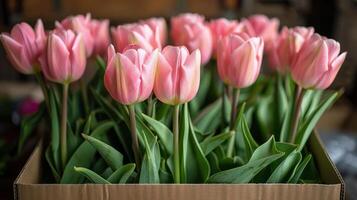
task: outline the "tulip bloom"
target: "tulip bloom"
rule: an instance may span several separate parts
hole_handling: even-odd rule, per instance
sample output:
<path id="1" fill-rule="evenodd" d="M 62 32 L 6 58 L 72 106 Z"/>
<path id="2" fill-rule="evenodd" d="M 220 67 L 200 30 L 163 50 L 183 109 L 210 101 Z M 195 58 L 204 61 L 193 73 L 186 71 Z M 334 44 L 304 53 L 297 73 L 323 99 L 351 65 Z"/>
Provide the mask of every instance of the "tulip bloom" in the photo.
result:
<path id="1" fill-rule="evenodd" d="M 0 38 L 9 59 L 14 68 L 20 72 L 26 74 L 32 74 L 40 70 L 39 65 L 39 58 L 42 54 L 44 50 L 47 38 L 44 29 L 43 25 L 41 20 L 38 20 L 36 24 L 34 29 L 26 23 L 22 23 L 15 25 L 10 34 L 4 33 L 0 35 Z"/>
<path id="2" fill-rule="evenodd" d="M 81 34 L 76 35 L 73 31 L 69 30 L 65 31 L 55 31 L 51 33 L 48 38 L 47 50 L 44 54 L 40 59 L 41 65 L 45 76 L 48 80 L 59 83 L 66 84 L 76 81 L 83 75 L 85 69 L 86 63 L 85 46 Z"/>
<path id="3" fill-rule="evenodd" d="M 141 159 L 141 155 L 136 129 L 135 107 L 135 103 L 138 103 L 148 99 L 152 92 L 154 84 L 158 53 L 158 49 L 149 53 L 137 46 L 131 46 L 131 48 L 126 49 L 121 53 L 116 53 L 113 44 L 108 49 L 108 57 L 107 66 L 104 79 L 104 85 L 111 96 L 117 101 L 128 106 L 130 121 L 130 125 L 133 151 L 137 168 L 140 169 Z"/>
<path id="4" fill-rule="evenodd" d="M 109 26 L 109 20 L 105 19 L 107 20 L 91 20 L 90 27 L 91 34 L 94 39 L 93 53 L 97 55 L 99 55 L 103 56 L 107 53 L 107 49 L 110 43 Z"/>
<path id="5" fill-rule="evenodd" d="M 173 133 L 174 137 L 173 142 L 174 151 L 173 155 L 174 165 L 174 183 L 180 183 L 180 166 L 179 143 L 180 145 L 179 136 L 179 110 L 180 104 L 188 102 L 196 96 L 199 87 L 200 79 L 200 60 L 201 62 L 200 51 L 197 49 L 190 54 L 187 48 L 183 46 L 179 47 L 171 46 L 166 46 L 163 50 L 159 57 L 158 65 L 154 87 L 154 91 L 155 95 L 161 102 L 172 105 L 174 106 L 172 123 L 173 125 Z"/>
<path id="6" fill-rule="evenodd" d="M 197 49 L 199 49 L 202 55 L 201 60 L 202 63 L 205 64 L 209 61 L 211 57 L 213 44 L 211 31 L 210 31 L 209 27 L 204 24 L 204 18 L 199 15 L 189 14 L 184 14 L 171 18 L 171 24 L 172 28 L 171 31 L 171 35 L 175 45 L 182 45 L 187 47 L 190 52 L 192 52 Z"/>
<path id="7" fill-rule="evenodd" d="M 340 54 L 340 44 L 334 40 L 323 37 L 315 33 L 310 39 L 306 40 L 302 47 L 293 64 L 291 71 L 292 77 L 297 84 L 301 87 L 307 89 L 313 88 L 316 89 L 326 89 L 331 85 L 344 61 L 346 56 L 346 52 Z"/>
<path id="8" fill-rule="evenodd" d="M 265 48 L 265 52 L 269 51 L 278 36 L 279 22 L 279 20 L 275 18 L 269 19 L 267 16 L 263 15 L 254 15 L 252 16 L 251 16 L 247 19 L 243 19 L 240 24 L 241 27 L 240 27 L 242 31 L 253 37 L 260 37 L 264 40 Z"/>
<path id="9" fill-rule="evenodd" d="M 137 45 L 141 48 L 149 52 L 151 52 L 156 49 L 161 49 L 161 46 L 159 34 L 155 34 L 155 32 L 151 29 L 149 25 L 145 24 L 138 24 L 132 23 L 134 24 L 130 24 L 120 25 L 115 28 L 111 29 L 112 36 L 114 43 L 115 49 L 119 52 L 123 52 L 123 50 L 127 47 L 131 45 Z"/>
<path id="10" fill-rule="evenodd" d="M 305 40 L 309 39 L 314 33 L 314 29 L 310 27 L 311 28 L 300 27 L 290 28 L 284 27 L 281 32 L 278 38 L 276 43 L 274 43 L 273 47 L 268 53 L 268 57 L 271 67 L 281 73 L 285 73 L 290 71 L 290 67 L 294 59 L 300 50 Z"/>
<path id="11" fill-rule="evenodd" d="M 221 79 L 227 84 L 232 86 L 236 88 L 244 88 L 249 86 L 255 82 L 259 74 L 261 66 L 263 53 L 264 43 L 262 39 L 258 37 L 254 37 L 250 38 L 246 33 L 242 33 L 240 34 L 232 34 L 226 37 L 221 40 L 218 46 L 217 53 L 218 72 Z"/>
<path id="12" fill-rule="evenodd" d="M 212 20 L 209 24 L 210 29 L 212 34 L 213 46 L 213 51 L 214 51 L 213 55 L 216 56 L 216 53 L 219 40 L 232 33 L 239 30 L 236 29 L 239 28 L 238 25 L 238 21 L 234 20 L 228 20 L 224 18 L 220 18 L 218 19 Z"/>
<path id="13" fill-rule="evenodd" d="M 89 57 L 92 55 L 94 46 L 94 40 L 99 38 L 93 38 L 92 34 L 91 33 L 91 16 L 92 15 L 88 14 L 86 16 L 82 15 L 72 16 L 66 18 L 60 22 L 56 22 L 56 29 L 62 31 L 67 30 L 71 30 L 78 34 L 81 33 L 84 43 L 87 57 Z"/>
<path id="14" fill-rule="evenodd" d="M 167 40 L 167 26 L 166 22 L 164 18 L 151 18 L 144 20 L 140 21 L 141 24 L 145 24 L 149 26 L 151 28 L 155 35 L 159 35 L 157 36 L 160 40 L 161 45 L 165 45 Z"/>
<path id="15" fill-rule="evenodd" d="M 200 50 L 195 50 L 190 54 L 186 47 L 167 46 L 163 50 L 159 56 L 158 65 L 154 89 L 155 96 L 164 103 L 172 105 L 176 105 L 185 103 L 193 99 L 197 93 L 199 87 L 200 77 Z"/>
<path id="16" fill-rule="evenodd" d="M 116 100 L 124 105 L 128 105 L 141 102 L 147 99 L 151 95 L 153 88 L 154 84 L 158 53 L 158 50 L 153 51 L 152 53 L 148 53 L 143 49 L 140 48 L 136 49 L 128 49 L 121 53 L 115 53 L 114 47 L 115 46 L 111 45 L 108 50 L 108 57 L 107 68 L 105 74 L 104 83 L 106 88 L 111 96 Z"/>
<path id="17" fill-rule="evenodd" d="M 179 33 L 181 28 L 183 28 L 185 24 L 190 23 L 190 24 L 195 23 L 199 23 L 203 24 L 205 21 L 205 20 L 204 16 L 198 14 L 188 13 L 184 13 L 171 18 L 171 35 L 175 41 L 177 38 L 175 37 L 179 37 L 178 34 L 172 34 L 175 33 Z"/>

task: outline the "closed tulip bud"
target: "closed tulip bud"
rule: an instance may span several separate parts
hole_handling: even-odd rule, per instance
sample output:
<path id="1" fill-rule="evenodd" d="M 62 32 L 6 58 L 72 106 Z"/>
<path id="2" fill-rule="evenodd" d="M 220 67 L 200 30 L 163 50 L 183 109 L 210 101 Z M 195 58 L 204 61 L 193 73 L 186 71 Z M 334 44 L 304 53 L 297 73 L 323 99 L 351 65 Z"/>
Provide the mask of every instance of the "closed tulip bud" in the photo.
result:
<path id="1" fill-rule="evenodd" d="M 14 68 L 20 72 L 26 74 L 32 74 L 35 72 L 40 70 L 39 65 L 39 58 L 42 54 L 44 50 L 47 38 L 44 29 L 41 19 L 36 22 L 35 29 L 26 23 L 22 23 L 15 25 L 10 34 L 5 33 L 1 33 L 0 38 L 9 59 Z"/>
<path id="2" fill-rule="evenodd" d="M 123 52 L 123 51 L 127 46 L 132 45 L 137 45 L 141 48 L 149 52 L 151 52 L 156 49 L 161 49 L 161 45 L 159 36 L 158 34 L 156 35 L 154 31 L 146 24 L 142 24 L 134 23 L 132 24 L 120 25 L 115 28 L 111 29 L 112 36 L 114 43 L 115 49 L 119 52 Z"/>
<path id="3" fill-rule="evenodd" d="M 149 26 L 152 30 L 156 36 L 157 37 L 158 37 L 162 46 L 166 44 L 167 38 L 167 26 L 166 22 L 164 18 L 150 18 L 148 19 L 140 21 L 142 22 L 140 23 L 145 24 Z"/>
<path id="4" fill-rule="evenodd" d="M 48 38 L 47 50 L 46 50 L 44 55 L 40 59 L 41 65 L 45 76 L 48 80 L 59 83 L 68 84 L 77 80 L 83 75 L 85 69 L 86 63 L 86 58 L 84 42 L 81 34 L 76 35 L 73 31 L 69 30 L 65 31 L 55 31 L 51 33 Z"/>
<path id="5" fill-rule="evenodd" d="M 109 20 L 105 19 L 107 20 L 91 20 L 90 31 L 91 29 L 91 34 L 94 39 L 93 55 L 94 54 L 103 56 L 107 54 L 107 49 L 110 43 L 109 26 Z"/>
<path id="6" fill-rule="evenodd" d="M 228 20 L 224 18 L 221 18 L 213 20 L 209 23 L 209 25 L 212 35 L 213 47 L 213 55 L 216 56 L 217 47 L 219 40 L 228 35 L 236 31 L 236 30 L 238 26 L 238 21 L 234 20 Z"/>
<path id="7" fill-rule="evenodd" d="M 155 77 L 156 65 L 157 67 L 158 50 L 154 50 L 153 52 L 148 52 L 141 48 L 133 48 L 127 49 L 122 53 L 116 53 L 113 44 L 108 49 L 108 57 L 107 66 L 104 79 L 104 84 L 107 90 L 112 97 L 117 101 L 125 105 L 129 105 L 141 102 L 147 99 L 151 94 L 153 89 Z"/>
<path id="8" fill-rule="evenodd" d="M 239 34 L 232 34 L 224 38 L 219 42 L 217 51 L 218 53 L 217 58 L 218 68 L 218 72 L 221 79 L 227 84 L 239 89 L 240 88 L 244 88 L 249 86 L 255 82 L 259 74 L 261 66 L 264 46 L 264 42 L 261 38 L 257 37 L 250 37 L 244 33 Z"/>
<path id="9" fill-rule="evenodd" d="M 84 43 L 87 57 L 89 57 L 92 55 L 94 46 L 94 39 L 98 39 L 93 37 L 91 33 L 91 16 L 92 15 L 88 14 L 86 16 L 82 15 L 72 16 L 66 18 L 60 22 L 56 22 L 56 29 L 62 31 L 67 30 L 71 30 L 75 32 L 77 34 L 81 33 Z"/>
<path id="10" fill-rule="evenodd" d="M 309 39 L 313 35 L 314 31 L 314 28 L 297 27 L 289 29 L 286 27 L 284 27 L 281 32 L 274 46 L 268 53 L 269 62 L 271 67 L 276 70 L 283 74 L 289 72 L 293 61 L 296 56 L 300 50 L 305 40 Z"/>
<path id="11" fill-rule="evenodd" d="M 204 16 L 198 14 L 188 13 L 184 13 L 171 18 L 171 36 L 172 36 L 174 40 L 179 39 L 175 37 L 179 37 L 178 34 L 172 34 L 180 32 L 180 28 L 181 30 L 185 24 L 190 23 L 199 23 L 203 24 L 205 21 L 205 20 Z"/>
<path id="12" fill-rule="evenodd" d="M 315 89 L 326 89 L 331 85 L 344 61 L 346 56 L 346 52 L 340 54 L 340 44 L 334 40 L 323 37 L 314 33 L 312 37 L 305 41 L 292 65 L 291 73 L 293 79 L 297 84 L 303 88 L 308 89 L 312 88 Z"/>
<path id="13" fill-rule="evenodd" d="M 179 47 L 171 46 L 166 46 L 163 50 L 159 56 L 158 65 L 155 82 L 154 89 L 155 96 L 162 102 L 167 104 L 174 105 L 182 104 L 187 102 L 193 99 L 197 93 L 199 87 L 200 77 L 200 50 L 195 50 L 190 54 L 187 48 L 183 46 Z"/>
<path id="14" fill-rule="evenodd" d="M 175 45 L 182 45 L 187 47 L 190 52 L 192 52 L 197 49 L 199 49 L 201 53 L 201 59 L 202 64 L 206 64 L 210 59 L 211 57 L 213 44 L 211 31 L 210 31 L 209 27 L 204 24 L 204 18 L 198 15 L 190 14 L 184 14 L 171 18 L 171 24 L 172 28 L 171 31 L 171 35 Z"/>
<path id="15" fill-rule="evenodd" d="M 261 37 L 264 41 L 265 46 L 265 50 L 266 52 L 270 50 L 275 41 L 278 36 L 279 22 L 279 20 L 275 18 L 269 19 L 267 16 L 263 15 L 253 15 L 246 19 L 243 19 L 240 24 L 241 28 L 241 30 L 251 36 L 257 37 Z"/>

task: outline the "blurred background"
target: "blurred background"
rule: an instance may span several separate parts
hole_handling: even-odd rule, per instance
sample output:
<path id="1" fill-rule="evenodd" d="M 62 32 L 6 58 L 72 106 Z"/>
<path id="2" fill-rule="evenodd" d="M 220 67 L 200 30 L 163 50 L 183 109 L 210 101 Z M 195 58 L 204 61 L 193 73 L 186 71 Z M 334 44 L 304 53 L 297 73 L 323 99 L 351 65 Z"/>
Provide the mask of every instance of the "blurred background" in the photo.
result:
<path id="1" fill-rule="evenodd" d="M 347 58 L 332 88 L 344 88 L 346 94 L 323 117 L 319 122 L 318 129 L 330 155 L 342 173 L 346 183 L 348 199 L 357 199 L 357 76 L 357 0 L 129 0 L 0 0 L 0 32 L 8 32 L 13 25 L 24 20 L 33 25 L 38 18 L 42 19 L 47 30 L 53 28 L 55 20 L 59 20 L 69 15 L 91 13 L 93 18 L 109 18 L 112 25 L 130 22 L 149 17 L 162 16 L 169 20 L 171 16 L 184 12 L 193 12 L 205 15 L 207 19 L 222 17 L 237 19 L 254 14 L 262 14 L 280 19 L 280 24 L 291 27 L 299 25 L 304 26 L 313 26 L 318 33 L 335 39 L 340 42 L 342 51 L 348 51 Z M 21 117 L 35 109 L 41 97 L 41 91 L 32 78 L 18 73 L 12 68 L 6 58 L 3 48 L 0 44 L 0 192 L 0 199 L 12 199 L 12 183 L 36 142 L 35 136 L 26 145 L 23 154 L 17 156 L 15 147 L 18 137 Z"/>

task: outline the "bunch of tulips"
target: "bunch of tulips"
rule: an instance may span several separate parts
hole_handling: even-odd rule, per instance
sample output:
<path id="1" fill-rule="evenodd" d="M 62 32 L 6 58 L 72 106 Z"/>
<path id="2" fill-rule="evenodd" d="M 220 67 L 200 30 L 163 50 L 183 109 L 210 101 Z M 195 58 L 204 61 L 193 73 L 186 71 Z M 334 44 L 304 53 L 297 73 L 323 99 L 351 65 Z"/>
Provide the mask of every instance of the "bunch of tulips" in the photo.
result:
<path id="1" fill-rule="evenodd" d="M 109 29 L 109 21 L 92 19 L 88 14 L 67 17 L 60 22 L 56 22 L 54 30 L 46 31 L 40 19 L 33 28 L 25 22 L 15 25 L 10 33 L 3 33 L 0 38 L 9 59 L 15 69 L 24 74 L 35 75 L 43 91 L 44 100 L 39 111 L 24 120 L 20 144 L 23 144 L 40 123 L 45 123 L 49 134 L 44 136 L 50 141 L 44 155 L 53 176 L 53 181 L 60 183 L 221 183 L 291 183 L 320 182 L 319 173 L 314 164 L 314 159 L 305 146 L 320 117 L 333 103 L 340 96 L 340 92 L 323 91 L 331 85 L 346 57 L 346 53 L 340 54 L 340 43 L 315 33 L 312 27 L 283 27 L 279 33 L 279 20 L 257 15 L 238 21 L 223 18 L 206 21 L 203 16 L 196 14 L 181 14 L 171 18 L 169 39 L 166 21 L 162 18 L 152 18 L 134 23 L 121 25 Z M 263 54 L 270 65 L 270 72 L 260 76 Z M 169 41 L 176 46 L 167 45 Z"/>

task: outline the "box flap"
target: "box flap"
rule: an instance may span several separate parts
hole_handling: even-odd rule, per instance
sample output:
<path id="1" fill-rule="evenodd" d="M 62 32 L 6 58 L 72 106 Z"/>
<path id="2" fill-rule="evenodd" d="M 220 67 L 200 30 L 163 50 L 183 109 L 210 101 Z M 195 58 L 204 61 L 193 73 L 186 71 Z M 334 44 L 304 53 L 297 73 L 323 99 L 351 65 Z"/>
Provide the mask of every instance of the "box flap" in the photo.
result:
<path id="1" fill-rule="evenodd" d="M 318 169 L 320 173 L 320 175 L 324 183 L 329 184 L 341 184 L 341 200 L 345 200 L 345 190 L 343 178 L 335 165 L 332 161 L 325 148 L 317 132 L 315 131 L 311 136 L 309 140 L 309 148 L 314 155 L 314 158 L 317 164 Z"/>

